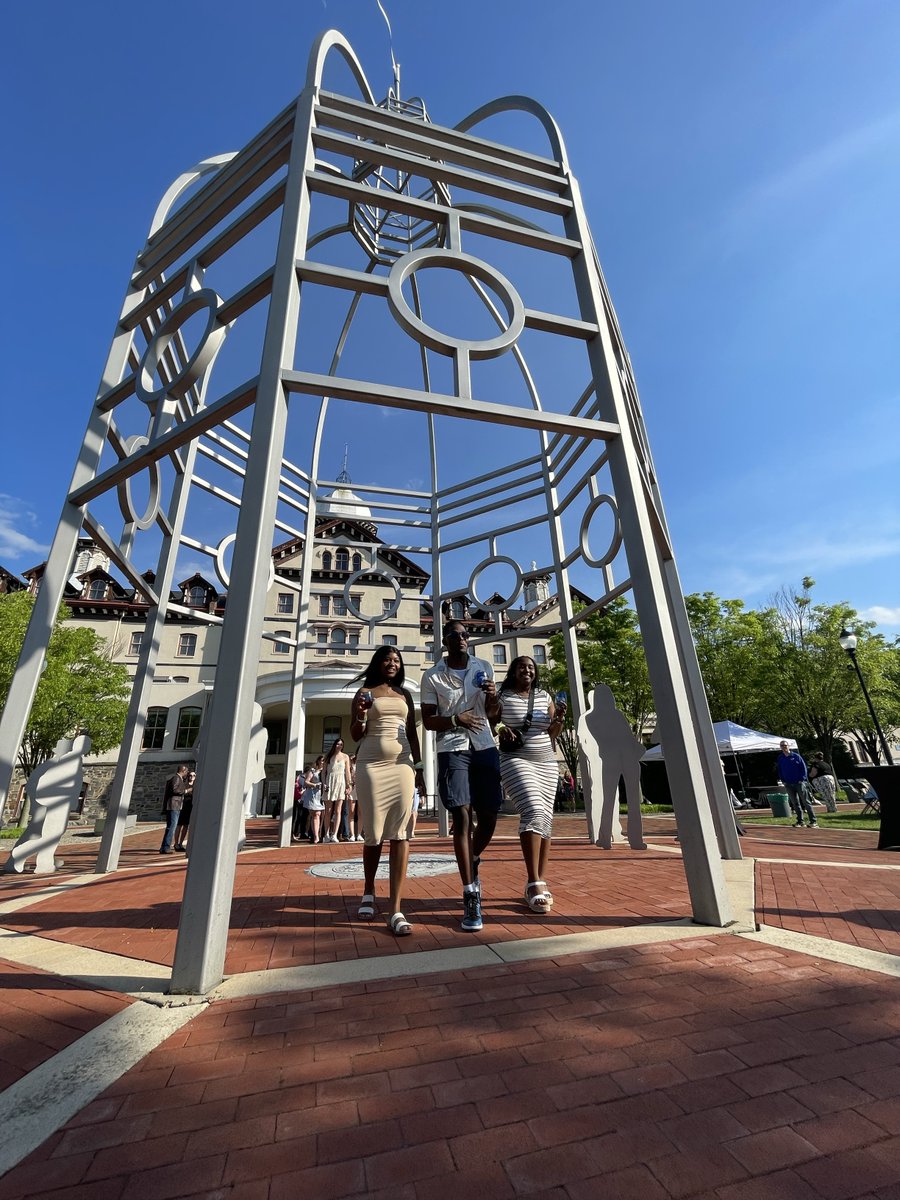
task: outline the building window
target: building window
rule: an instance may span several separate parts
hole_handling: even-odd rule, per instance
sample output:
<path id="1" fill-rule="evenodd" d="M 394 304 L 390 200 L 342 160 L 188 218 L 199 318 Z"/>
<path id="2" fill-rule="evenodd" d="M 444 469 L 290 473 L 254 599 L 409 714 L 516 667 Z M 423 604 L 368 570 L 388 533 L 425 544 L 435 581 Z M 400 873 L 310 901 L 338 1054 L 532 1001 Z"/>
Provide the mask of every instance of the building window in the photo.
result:
<path id="1" fill-rule="evenodd" d="M 266 756 L 281 756 L 285 754 L 287 739 L 287 720 L 275 720 L 263 722 L 268 736 L 268 743 L 266 751 Z"/>
<path id="2" fill-rule="evenodd" d="M 327 654 L 328 633 L 327 630 L 319 629 L 316 634 L 316 641 L 317 643 L 316 654 L 323 656 Z"/>
<path id="3" fill-rule="evenodd" d="M 319 615 L 329 615 L 330 599 L 329 595 L 319 595 L 318 599 L 319 603 Z"/>
<path id="4" fill-rule="evenodd" d="M 88 592 L 88 599 L 98 601 L 105 599 L 107 590 L 107 582 L 101 579 L 91 581 Z"/>
<path id="5" fill-rule="evenodd" d="M 354 631 L 349 634 L 349 637 L 347 653 L 354 656 L 358 655 L 358 648 L 360 640 L 360 635 L 358 631 Z"/>
<path id="6" fill-rule="evenodd" d="M 463 599 L 455 599 L 450 602 L 450 618 L 453 620 L 465 620 L 465 607 Z"/>
<path id="7" fill-rule="evenodd" d="M 178 723 L 175 738 L 174 749 L 179 750 L 189 749 L 193 747 L 199 734 L 202 710 L 198 707 L 182 707 L 179 712 Z"/>
<path id="8" fill-rule="evenodd" d="M 151 707 L 148 711 L 142 743 L 142 749 L 153 750 L 158 750 L 163 748 L 164 737 L 168 715 L 168 709 L 163 707 Z"/>
<path id="9" fill-rule="evenodd" d="M 336 627 L 332 632 L 333 653 L 343 655 L 346 642 L 346 631 L 340 627 Z"/>
<path id="10" fill-rule="evenodd" d="M 341 737 L 341 717 L 326 717 L 323 722 L 323 732 L 322 753 L 326 755 L 336 741 Z"/>
<path id="11" fill-rule="evenodd" d="M 433 660 L 434 654 L 434 641 L 427 641 L 425 644 L 425 655 L 429 660 Z"/>
<path id="12" fill-rule="evenodd" d="M 289 592 L 285 593 L 278 593 L 277 602 L 277 612 L 280 614 L 291 614 L 294 610 L 294 598 L 293 593 Z"/>
<path id="13" fill-rule="evenodd" d="M 330 571 L 332 568 L 332 555 L 330 551 L 323 551 L 321 558 L 322 568 L 325 571 Z"/>
<path id="14" fill-rule="evenodd" d="M 381 645 L 392 646 L 397 646 L 397 637 L 394 635 L 383 635 L 381 641 Z"/>
<path id="15" fill-rule="evenodd" d="M 205 607 L 207 603 L 207 588 L 201 585 L 194 585 L 189 590 L 187 602 L 189 606 L 200 607 Z"/>
<path id="16" fill-rule="evenodd" d="M 131 632 L 129 647 L 127 654 L 132 656 L 137 655 L 140 653 L 143 636 L 142 630 L 137 632 Z"/>
<path id="17" fill-rule="evenodd" d="M 284 640 L 276 640 L 273 644 L 273 653 L 277 654 L 286 655 L 290 654 L 291 647 L 287 639 L 290 639 L 291 635 L 289 631 L 285 630 L 277 630 L 274 635 L 276 639 L 286 639 Z"/>
<path id="18" fill-rule="evenodd" d="M 335 616 L 347 616 L 347 611 L 346 604 L 343 595 L 332 597 L 332 611 Z"/>
<path id="19" fill-rule="evenodd" d="M 355 572 L 361 570 L 362 566 L 362 561 L 361 556 L 358 552 L 353 554 L 352 559 L 352 570 Z"/>
<path id="20" fill-rule="evenodd" d="M 534 645 L 532 656 L 537 667 L 538 666 L 544 666 L 547 662 L 546 647 L 542 645 Z"/>
<path id="21" fill-rule="evenodd" d="M 494 665 L 507 665 L 507 650 L 505 645 L 493 645 L 493 661 Z"/>
<path id="22" fill-rule="evenodd" d="M 335 569 L 339 571 L 349 571 L 350 567 L 350 562 L 349 551 L 345 548 L 338 548 L 335 553 Z"/>
<path id="23" fill-rule="evenodd" d="M 394 597 L 382 598 L 382 616 L 389 614 L 394 604 Z"/>
<path id="24" fill-rule="evenodd" d="M 177 657 L 192 657 L 196 654 L 197 635 L 192 633 L 182 633 L 179 637 L 177 652 Z"/>

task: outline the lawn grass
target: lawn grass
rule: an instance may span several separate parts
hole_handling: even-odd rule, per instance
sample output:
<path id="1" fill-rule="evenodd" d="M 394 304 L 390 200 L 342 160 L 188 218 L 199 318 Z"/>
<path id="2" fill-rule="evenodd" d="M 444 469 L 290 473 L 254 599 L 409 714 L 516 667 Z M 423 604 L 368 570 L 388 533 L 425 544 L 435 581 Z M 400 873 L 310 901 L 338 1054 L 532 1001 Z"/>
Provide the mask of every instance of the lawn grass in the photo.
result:
<path id="1" fill-rule="evenodd" d="M 855 829 L 879 831 L 880 816 L 876 814 L 861 816 L 859 812 L 843 812 L 831 813 L 816 811 L 816 820 L 820 827 L 839 829 Z M 789 827 L 796 823 L 793 815 L 787 818 L 776 817 L 764 810 L 742 810 L 737 814 L 740 821 L 744 823 Z"/>

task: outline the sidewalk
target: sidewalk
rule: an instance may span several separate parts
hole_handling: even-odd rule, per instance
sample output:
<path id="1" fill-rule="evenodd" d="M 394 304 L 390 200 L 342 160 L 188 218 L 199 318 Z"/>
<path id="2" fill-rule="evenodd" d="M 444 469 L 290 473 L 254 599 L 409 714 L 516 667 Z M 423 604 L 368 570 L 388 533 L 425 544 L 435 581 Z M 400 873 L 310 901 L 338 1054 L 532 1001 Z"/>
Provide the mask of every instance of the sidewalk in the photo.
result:
<path id="1" fill-rule="evenodd" d="M 170 1007 L 161 993 L 172 956 L 185 864 L 156 856 L 158 830 L 130 835 L 117 874 L 90 876 L 95 848 L 86 841 L 65 847 L 66 870 L 52 877 L 0 877 L 0 919 L 6 988 L 0 1001 L 1 1163 L 0 1198 L 268 1198 L 371 1196 L 436 1200 L 445 1195 L 642 1198 L 898 1197 L 900 1186 L 900 859 L 874 850 L 871 833 L 756 829 L 741 844 L 755 858 L 757 933 L 712 931 L 692 925 L 680 855 L 665 823 L 647 822 L 650 850 L 600 852 L 585 841 L 579 819 L 559 817 L 550 879 L 557 902 L 549 918 L 533 915 L 521 901 L 522 875 L 514 822 L 503 822 L 483 868 L 486 926 L 477 936 L 460 933 L 456 872 L 410 878 L 406 909 L 416 936 L 396 941 L 382 924 L 356 921 L 359 882 L 307 873 L 361 857 L 356 845 L 273 848 L 274 821 L 253 822 L 250 849 L 239 857 L 225 982 L 210 998 Z M 431 834 L 414 840 L 412 853 L 442 863 L 450 844 Z"/>

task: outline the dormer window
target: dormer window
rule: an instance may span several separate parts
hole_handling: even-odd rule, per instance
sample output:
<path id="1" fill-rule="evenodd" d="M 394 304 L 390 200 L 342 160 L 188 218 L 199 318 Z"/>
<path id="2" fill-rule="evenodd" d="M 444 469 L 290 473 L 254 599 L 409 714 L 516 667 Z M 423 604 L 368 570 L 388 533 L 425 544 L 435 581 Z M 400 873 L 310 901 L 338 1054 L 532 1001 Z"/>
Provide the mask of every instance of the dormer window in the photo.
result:
<path id="1" fill-rule="evenodd" d="M 337 571 L 350 571 L 350 560 L 349 551 L 344 548 L 336 550 L 335 559 L 335 566 Z"/>
<path id="2" fill-rule="evenodd" d="M 463 599 L 453 599 L 450 603 L 450 618 L 453 620 L 465 620 L 465 607 Z"/>
<path id="3" fill-rule="evenodd" d="M 322 553 L 322 569 L 329 572 L 332 568 L 332 555 L 330 551 L 327 550 Z"/>
<path id="4" fill-rule="evenodd" d="M 207 603 L 207 589 L 201 585 L 194 585 L 189 588 L 187 599 L 187 605 L 197 607 L 205 607 Z"/>
<path id="5" fill-rule="evenodd" d="M 362 566 L 362 561 L 360 553 L 354 553 L 352 557 L 352 570 L 355 572 L 361 570 Z"/>
<path id="6" fill-rule="evenodd" d="M 87 597 L 89 600 L 100 601 L 106 599 L 107 587 L 107 582 L 102 579 L 96 579 L 90 583 Z"/>

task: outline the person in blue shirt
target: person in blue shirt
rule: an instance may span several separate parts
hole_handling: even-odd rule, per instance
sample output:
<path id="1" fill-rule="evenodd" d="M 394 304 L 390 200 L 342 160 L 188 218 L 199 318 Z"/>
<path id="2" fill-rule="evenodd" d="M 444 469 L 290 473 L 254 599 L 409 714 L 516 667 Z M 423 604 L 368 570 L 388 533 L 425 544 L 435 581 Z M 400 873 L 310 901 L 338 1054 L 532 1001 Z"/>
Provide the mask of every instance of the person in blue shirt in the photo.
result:
<path id="1" fill-rule="evenodd" d="M 808 793 L 807 780 L 808 775 L 806 763 L 797 751 L 790 750 L 787 742 L 783 740 L 780 744 L 780 754 L 777 761 L 778 777 L 788 793 L 791 806 L 796 818 L 796 827 L 803 827 L 803 811 L 807 812 L 809 827 L 817 827 L 817 822 Z"/>

